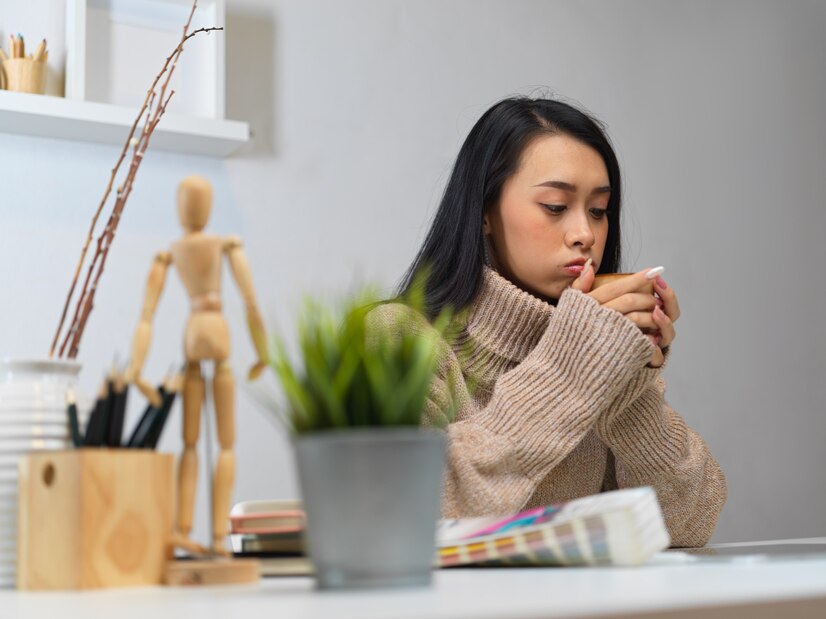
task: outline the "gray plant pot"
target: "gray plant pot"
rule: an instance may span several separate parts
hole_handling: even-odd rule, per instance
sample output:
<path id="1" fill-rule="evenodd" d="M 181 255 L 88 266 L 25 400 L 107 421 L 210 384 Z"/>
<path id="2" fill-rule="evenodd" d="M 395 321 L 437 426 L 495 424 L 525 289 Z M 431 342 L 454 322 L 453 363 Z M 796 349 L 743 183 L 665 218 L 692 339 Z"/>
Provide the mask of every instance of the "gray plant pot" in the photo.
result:
<path id="1" fill-rule="evenodd" d="M 294 442 L 300 485 L 307 517 L 307 540 L 310 557 L 315 567 L 317 584 L 321 589 L 408 586 L 425 586 L 430 584 L 435 551 L 435 532 L 439 511 L 441 481 L 444 465 L 446 440 L 441 432 L 418 428 L 369 428 L 326 432 L 298 436 Z"/>

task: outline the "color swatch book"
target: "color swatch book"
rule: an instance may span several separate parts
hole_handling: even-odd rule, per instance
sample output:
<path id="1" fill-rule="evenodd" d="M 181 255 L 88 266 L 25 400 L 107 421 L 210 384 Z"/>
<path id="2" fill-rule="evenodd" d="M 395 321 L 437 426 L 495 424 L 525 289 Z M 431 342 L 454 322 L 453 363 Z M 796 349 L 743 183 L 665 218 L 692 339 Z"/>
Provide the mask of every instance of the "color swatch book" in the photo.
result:
<path id="1" fill-rule="evenodd" d="M 607 492 L 549 506 L 530 509 L 507 517 L 464 518 L 440 520 L 437 534 L 437 564 L 441 567 L 472 565 L 488 566 L 527 565 L 638 565 L 669 546 L 670 540 L 655 492 L 651 486 Z"/>

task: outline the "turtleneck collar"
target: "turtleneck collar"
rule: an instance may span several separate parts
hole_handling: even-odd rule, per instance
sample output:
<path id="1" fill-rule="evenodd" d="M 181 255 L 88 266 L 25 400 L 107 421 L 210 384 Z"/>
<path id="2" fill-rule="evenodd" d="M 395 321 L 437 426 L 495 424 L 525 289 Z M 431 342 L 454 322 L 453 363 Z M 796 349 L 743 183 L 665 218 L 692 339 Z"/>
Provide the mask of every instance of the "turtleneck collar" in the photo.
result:
<path id="1" fill-rule="evenodd" d="M 519 288 L 491 268 L 485 266 L 483 270 L 482 283 L 473 302 L 467 321 L 467 329 L 472 338 L 493 352 L 520 363 L 528 353 L 535 347 L 545 330 L 555 308 L 548 303 Z"/>

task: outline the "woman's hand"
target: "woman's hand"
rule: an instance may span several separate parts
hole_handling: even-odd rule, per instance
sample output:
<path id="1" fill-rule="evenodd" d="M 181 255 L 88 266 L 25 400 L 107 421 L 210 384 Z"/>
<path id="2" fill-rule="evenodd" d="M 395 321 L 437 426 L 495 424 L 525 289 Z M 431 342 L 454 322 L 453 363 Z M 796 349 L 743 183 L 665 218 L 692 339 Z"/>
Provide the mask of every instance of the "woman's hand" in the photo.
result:
<path id="1" fill-rule="evenodd" d="M 659 301 L 658 305 L 652 313 L 652 317 L 658 326 L 655 343 L 656 347 L 652 359 L 649 363 L 649 367 L 658 368 L 664 364 L 664 351 L 672 343 L 676 336 L 674 324 L 681 314 L 675 291 L 659 276 L 654 279 L 654 289 Z"/>
<path id="2" fill-rule="evenodd" d="M 572 287 L 589 295 L 603 306 L 618 311 L 640 328 L 654 347 L 649 367 L 656 368 L 661 367 L 664 362 L 663 350 L 669 346 L 676 336 L 673 324 L 680 315 L 679 306 L 674 291 L 658 276 L 653 283 L 656 295 L 637 292 L 640 288 L 651 282 L 646 276 L 650 269 L 646 269 L 633 275 L 605 285 L 591 292 L 595 274 L 590 261 L 578 279 L 573 282 Z"/>

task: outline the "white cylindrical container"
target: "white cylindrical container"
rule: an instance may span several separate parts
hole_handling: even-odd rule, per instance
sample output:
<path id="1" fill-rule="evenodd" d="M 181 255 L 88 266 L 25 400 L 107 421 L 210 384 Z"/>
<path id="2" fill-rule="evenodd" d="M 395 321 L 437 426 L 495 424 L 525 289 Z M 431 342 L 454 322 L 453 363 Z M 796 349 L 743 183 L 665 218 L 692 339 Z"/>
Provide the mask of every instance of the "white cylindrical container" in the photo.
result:
<path id="1" fill-rule="evenodd" d="M 66 406 L 67 389 L 74 384 L 81 368 L 80 364 L 73 361 L 0 359 L 0 588 L 15 587 L 17 517 L 18 465 L 22 456 L 31 451 L 51 449 L 64 449 L 71 446 Z"/>

